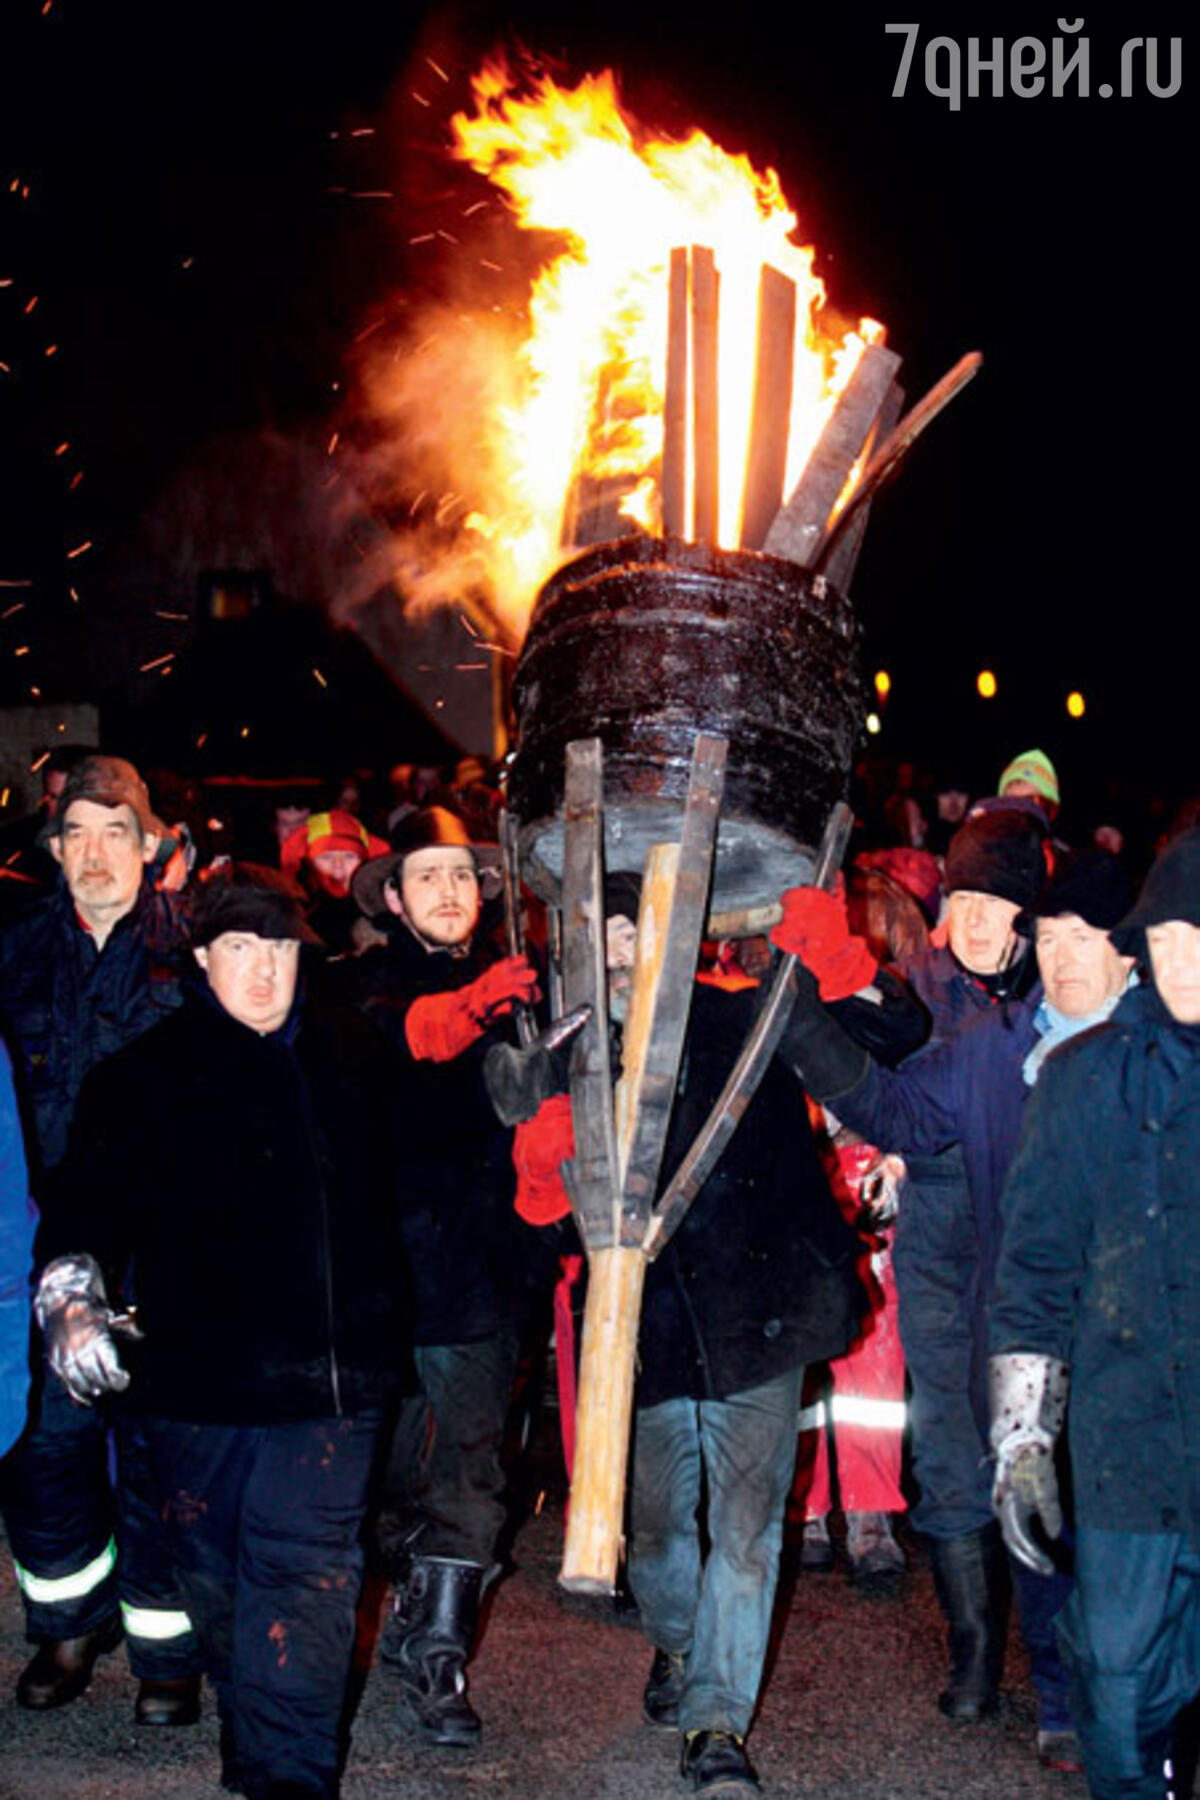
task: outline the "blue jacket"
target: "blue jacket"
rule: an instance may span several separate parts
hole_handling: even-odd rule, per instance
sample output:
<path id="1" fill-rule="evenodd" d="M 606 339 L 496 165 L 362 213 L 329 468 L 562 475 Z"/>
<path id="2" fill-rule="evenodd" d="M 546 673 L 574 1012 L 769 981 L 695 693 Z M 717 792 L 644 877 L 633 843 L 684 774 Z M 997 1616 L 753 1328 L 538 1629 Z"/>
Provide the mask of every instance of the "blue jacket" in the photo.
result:
<path id="1" fill-rule="evenodd" d="M 1023 1080 L 1022 1063 L 1037 1038 L 1033 1020 L 1042 994 L 1039 985 L 1023 1000 L 995 1007 L 965 1022 L 953 1035 L 913 1057 L 898 1071 L 889 1071 L 873 1061 L 860 1085 L 831 1102 L 839 1118 L 873 1143 L 904 1154 L 932 1156 L 954 1143 L 961 1144 L 986 1286 L 999 1252 L 1001 1192 L 1019 1139 L 1022 1114 L 1030 1091 Z"/>
<path id="2" fill-rule="evenodd" d="M 1095 1529 L 1200 1534 L 1200 1077 L 1200 1028 L 1176 1026 L 1151 984 L 1127 993 L 1109 1021 L 1052 1052 L 1039 1077 L 1004 1198 L 1006 1229 L 992 1312 L 992 1349 L 1040 1352 L 1071 1364 L 1070 1447 L 1078 1521 Z"/>
<path id="3" fill-rule="evenodd" d="M 21 1127 L 8 1052 L 0 1042 L 0 1458 L 5 1454 L 24 1428 L 29 1371 L 30 1303 L 30 1277 L 36 1214 L 29 1191 Z"/>
<path id="4" fill-rule="evenodd" d="M 180 1002 L 179 970 L 184 951 L 180 904 L 174 896 L 157 893 L 145 878 L 135 907 L 115 924 L 101 951 L 79 921 L 66 883 L 0 933 L 0 1012 L 22 1057 L 36 1136 L 30 1157 L 40 1171 L 53 1170 L 62 1159 L 80 1087 L 90 1069 L 174 1010 Z"/>

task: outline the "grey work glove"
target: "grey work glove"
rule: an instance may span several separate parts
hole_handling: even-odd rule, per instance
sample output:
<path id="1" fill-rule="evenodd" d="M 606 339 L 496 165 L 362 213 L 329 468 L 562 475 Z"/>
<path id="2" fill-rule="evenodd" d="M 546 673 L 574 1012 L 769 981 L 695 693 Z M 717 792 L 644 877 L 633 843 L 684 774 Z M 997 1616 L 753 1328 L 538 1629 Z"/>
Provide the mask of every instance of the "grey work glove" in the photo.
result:
<path id="1" fill-rule="evenodd" d="M 111 1333 L 115 1328 L 134 1338 L 142 1335 L 127 1315 L 117 1316 L 108 1305 L 103 1276 L 94 1258 L 85 1254 L 60 1256 L 48 1264 L 40 1279 L 33 1310 L 45 1337 L 49 1365 L 74 1400 L 86 1405 L 107 1392 L 121 1392 L 129 1386 L 130 1378 L 120 1362 Z"/>
<path id="2" fill-rule="evenodd" d="M 591 1018 L 593 1008 L 585 1003 L 558 1017 L 529 1044 L 520 1046 L 502 1043 L 491 1046 L 484 1057 L 483 1077 L 493 1109 L 502 1124 L 509 1127 L 532 1120 L 546 1099 L 567 1089 L 570 1060 L 566 1047 Z"/>
<path id="3" fill-rule="evenodd" d="M 1034 1521 L 1039 1519 L 1048 1538 L 1055 1539 L 1061 1534 L 1063 1520 L 1054 1465 L 1054 1447 L 1064 1421 L 1069 1389 L 1069 1365 L 1048 1356 L 1021 1351 L 992 1356 L 989 1363 L 991 1406 L 991 1444 L 997 1458 L 992 1501 L 1009 1551 L 1028 1568 L 1044 1576 L 1054 1573 L 1055 1564 L 1033 1536 Z"/>

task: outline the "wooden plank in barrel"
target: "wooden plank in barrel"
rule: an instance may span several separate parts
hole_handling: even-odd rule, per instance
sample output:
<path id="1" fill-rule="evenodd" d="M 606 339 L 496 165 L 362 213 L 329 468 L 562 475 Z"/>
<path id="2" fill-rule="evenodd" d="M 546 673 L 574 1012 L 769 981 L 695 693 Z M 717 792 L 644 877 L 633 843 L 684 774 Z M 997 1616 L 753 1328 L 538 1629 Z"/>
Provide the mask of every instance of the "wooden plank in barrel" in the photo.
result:
<path id="1" fill-rule="evenodd" d="M 765 263 L 760 276 L 758 334 L 750 439 L 743 494 L 741 548 L 761 549 L 783 500 L 793 380 L 796 303 L 795 283 Z"/>
<path id="2" fill-rule="evenodd" d="M 694 540 L 715 543 L 718 536 L 719 506 L 719 401 L 718 364 L 719 332 L 719 278 L 712 249 L 694 245 L 691 250 L 691 312 L 693 379 Z"/>
<path id="3" fill-rule="evenodd" d="M 859 508 L 825 564 L 824 572 L 828 581 L 844 596 L 848 595 L 869 519 L 870 501 Z M 874 432 L 865 453 L 868 458 L 886 441 L 900 417 L 905 399 L 904 389 L 894 381 L 880 411 Z"/>
<path id="4" fill-rule="evenodd" d="M 880 345 L 867 344 L 825 424 L 796 487 L 765 533 L 763 546 L 769 553 L 785 557 L 803 567 L 811 566 L 834 507 L 844 489 L 854 465 L 871 436 L 902 360 L 897 354 Z"/>
<path id="5" fill-rule="evenodd" d="M 685 246 L 671 251 L 668 296 L 668 332 L 663 414 L 663 446 L 661 488 L 662 530 L 667 537 L 684 537 L 687 533 L 687 443 L 689 380 L 688 333 L 688 251 Z"/>

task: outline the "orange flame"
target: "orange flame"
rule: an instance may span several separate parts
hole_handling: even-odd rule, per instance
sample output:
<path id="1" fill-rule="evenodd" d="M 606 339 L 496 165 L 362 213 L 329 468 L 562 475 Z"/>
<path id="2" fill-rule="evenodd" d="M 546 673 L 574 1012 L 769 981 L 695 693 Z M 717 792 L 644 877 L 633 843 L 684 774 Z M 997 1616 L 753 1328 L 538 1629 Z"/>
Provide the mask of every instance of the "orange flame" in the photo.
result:
<path id="1" fill-rule="evenodd" d="M 646 133 L 621 109 L 611 71 L 589 77 L 567 90 L 543 76 L 522 94 L 502 64 L 487 64 L 473 80 L 475 111 L 452 119 L 453 154 L 500 189 L 521 231 L 545 234 L 545 254 L 529 293 L 522 340 L 501 345 L 480 319 L 439 322 L 425 387 L 431 392 L 456 358 L 485 372 L 476 392 L 468 459 L 449 451 L 442 466 L 449 490 L 472 496 L 460 519 L 457 578 L 486 578 L 492 603 L 519 640 L 538 588 L 572 546 L 562 541 L 571 498 L 590 482 L 633 527 L 659 531 L 670 252 L 676 246 L 701 245 L 713 250 L 719 277 L 720 544 L 736 545 L 751 416 L 760 270 L 767 263 L 794 282 L 798 301 L 786 492 L 790 493 L 865 343 L 883 334 L 870 320 L 836 339 L 820 330 L 825 287 L 814 271 L 815 251 L 791 241 L 797 222 L 773 170 L 757 173 L 746 157 L 729 155 L 698 130 L 680 143 Z"/>

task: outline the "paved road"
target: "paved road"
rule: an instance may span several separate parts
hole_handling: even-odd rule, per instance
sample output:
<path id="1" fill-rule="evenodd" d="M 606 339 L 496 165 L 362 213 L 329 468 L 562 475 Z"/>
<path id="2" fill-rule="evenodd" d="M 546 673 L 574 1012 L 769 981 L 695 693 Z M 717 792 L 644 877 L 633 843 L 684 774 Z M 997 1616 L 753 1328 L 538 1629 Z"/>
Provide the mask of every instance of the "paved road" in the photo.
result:
<path id="1" fill-rule="evenodd" d="M 675 1735 L 655 1731 L 641 1722 L 640 1694 L 649 1656 L 643 1638 L 608 1609 L 565 1604 L 555 1583 L 562 1528 L 562 1497 L 552 1491 L 516 1537 L 515 1571 L 497 1592 L 473 1674 L 473 1694 L 487 1724 L 478 1753 L 430 1752 L 409 1741 L 396 1722 L 387 1673 L 372 1669 L 358 1715 L 343 1800 L 657 1800 L 686 1800 L 687 1791 L 675 1772 Z M 942 1672 L 941 1631 L 927 1566 L 916 1557 L 904 1593 L 895 1601 L 869 1601 L 855 1595 L 841 1576 L 802 1576 L 780 1600 L 778 1651 L 751 1745 L 769 1800 L 1084 1800 L 1083 1780 L 1041 1771 L 1033 1754 L 1034 1714 L 1020 1649 L 1010 1650 L 1007 1699 L 1001 1716 L 975 1728 L 956 1728 L 941 1720 L 934 1703 Z M 88 1695 L 60 1714 L 30 1715 L 0 1698 L 0 1800 L 213 1800 L 217 1793 L 216 1727 L 210 1704 L 200 1727 L 176 1732 L 138 1731 L 131 1722 L 134 1685 L 120 1651 L 101 1664 Z M 27 1652 L 8 1558 L 0 1574 L 0 1696 L 8 1697 Z"/>

